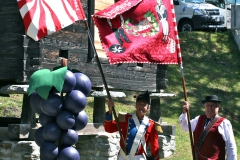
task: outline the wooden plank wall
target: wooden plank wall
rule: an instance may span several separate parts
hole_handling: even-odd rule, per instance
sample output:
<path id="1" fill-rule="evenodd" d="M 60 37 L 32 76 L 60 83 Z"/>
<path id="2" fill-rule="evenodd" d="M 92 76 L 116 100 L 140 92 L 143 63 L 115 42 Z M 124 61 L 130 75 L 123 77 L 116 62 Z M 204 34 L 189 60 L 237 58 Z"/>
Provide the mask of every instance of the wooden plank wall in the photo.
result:
<path id="1" fill-rule="evenodd" d="M 30 72 L 33 72 L 40 68 L 37 67 L 33 70 L 32 70 L 36 65 L 39 66 L 41 62 L 41 56 L 39 43 L 30 38 L 25 35 L 25 31 L 23 23 L 22 18 L 19 11 L 16 0 L 0 0 L 0 61 L 1 59 L 0 66 L 0 87 L 7 84 L 16 83 L 27 83 L 29 76 Z"/>
<path id="2" fill-rule="evenodd" d="M 16 0 L 1 0 L 0 3 L 0 61 L 1 59 L 0 66 L 0 80 L 4 80 L 8 81 L 10 80 L 14 80 L 18 71 L 22 66 L 19 66 L 18 57 L 18 53 L 22 51 L 22 45 L 23 43 L 21 37 L 23 33 L 24 35 L 24 29 L 21 16 L 18 9 Z"/>

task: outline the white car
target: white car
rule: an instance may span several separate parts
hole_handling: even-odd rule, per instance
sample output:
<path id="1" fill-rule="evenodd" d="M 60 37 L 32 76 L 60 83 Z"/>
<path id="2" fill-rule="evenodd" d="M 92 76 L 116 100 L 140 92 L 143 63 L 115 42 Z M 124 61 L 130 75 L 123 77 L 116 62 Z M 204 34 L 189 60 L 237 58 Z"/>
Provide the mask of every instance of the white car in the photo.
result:
<path id="1" fill-rule="evenodd" d="M 178 27 L 178 31 L 180 32 L 197 30 L 202 29 L 226 30 L 226 27 L 224 24 L 225 20 L 224 21 L 224 16 L 220 14 L 219 8 L 211 4 L 207 3 L 203 0 L 173 0 L 174 4 L 176 19 Z"/>

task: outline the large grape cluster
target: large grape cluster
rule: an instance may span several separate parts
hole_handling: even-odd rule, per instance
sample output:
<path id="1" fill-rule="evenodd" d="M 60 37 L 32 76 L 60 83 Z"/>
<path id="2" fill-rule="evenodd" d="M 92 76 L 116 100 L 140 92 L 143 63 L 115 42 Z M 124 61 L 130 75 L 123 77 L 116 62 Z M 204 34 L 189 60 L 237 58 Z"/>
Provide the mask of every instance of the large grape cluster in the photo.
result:
<path id="1" fill-rule="evenodd" d="M 51 90 L 47 99 L 46 100 L 39 96 L 37 92 L 32 93 L 30 99 L 30 104 L 33 111 L 39 114 L 39 122 L 42 126 L 36 130 L 34 138 L 36 143 L 40 148 L 40 160 L 80 160 L 80 155 L 78 151 L 73 147 L 78 140 L 78 135 L 77 131 L 81 130 L 87 125 L 88 121 L 88 116 L 84 110 L 86 106 L 86 96 L 90 93 L 92 86 L 90 79 L 84 74 L 79 72 L 78 73 L 74 73 L 69 70 L 67 70 L 62 90 L 60 95 L 56 90 Z"/>

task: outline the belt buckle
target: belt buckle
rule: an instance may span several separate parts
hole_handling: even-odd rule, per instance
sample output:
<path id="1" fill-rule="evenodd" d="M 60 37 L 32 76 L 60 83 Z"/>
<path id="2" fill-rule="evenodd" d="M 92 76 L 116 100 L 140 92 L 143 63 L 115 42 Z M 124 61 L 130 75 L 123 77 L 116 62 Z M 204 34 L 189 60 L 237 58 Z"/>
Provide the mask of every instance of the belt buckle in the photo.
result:
<path id="1" fill-rule="evenodd" d="M 139 141 L 140 140 L 134 140 L 133 143 L 137 145 L 138 145 Z"/>

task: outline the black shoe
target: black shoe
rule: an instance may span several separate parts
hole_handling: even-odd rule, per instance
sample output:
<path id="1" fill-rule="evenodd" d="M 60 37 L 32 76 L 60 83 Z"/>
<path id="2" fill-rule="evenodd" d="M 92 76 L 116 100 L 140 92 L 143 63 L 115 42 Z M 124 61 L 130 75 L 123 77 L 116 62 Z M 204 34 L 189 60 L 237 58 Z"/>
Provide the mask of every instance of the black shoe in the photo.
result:
<path id="1" fill-rule="evenodd" d="M 131 42 L 128 38 L 123 29 L 124 28 L 119 28 L 118 31 L 123 39 L 124 39 L 125 42 L 130 43 Z"/>

